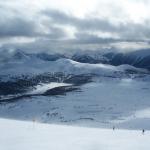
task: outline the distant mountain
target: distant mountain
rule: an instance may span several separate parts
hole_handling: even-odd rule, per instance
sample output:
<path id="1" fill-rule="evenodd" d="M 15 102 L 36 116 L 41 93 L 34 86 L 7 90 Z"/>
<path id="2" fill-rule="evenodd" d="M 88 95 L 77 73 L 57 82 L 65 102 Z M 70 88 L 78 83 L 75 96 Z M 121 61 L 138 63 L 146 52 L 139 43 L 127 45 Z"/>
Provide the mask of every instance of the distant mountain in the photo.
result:
<path id="1" fill-rule="evenodd" d="M 57 60 L 61 58 L 66 58 L 66 56 L 61 54 L 57 54 L 56 52 L 56 54 L 40 53 L 26 53 L 20 50 L 11 50 L 8 49 L 0 51 L 0 56 L 1 54 L 0 61 L 3 62 L 17 61 L 21 61 L 29 59 L 37 59 L 37 58 L 41 60 L 48 61 L 53 61 Z"/>
<path id="2" fill-rule="evenodd" d="M 80 53 L 82 54 L 78 53 L 74 54 L 71 59 L 78 62 L 85 63 L 97 64 L 98 63 L 108 64 L 109 63 L 109 59 L 102 54 L 103 53 L 95 52 L 91 52 L 87 53 Z"/>
<path id="3" fill-rule="evenodd" d="M 71 59 L 78 62 L 85 63 L 97 64 L 98 63 L 108 64 L 112 65 L 117 66 L 125 64 L 131 65 L 135 67 L 149 69 L 150 71 L 150 49 L 140 49 L 142 50 L 138 50 L 130 52 L 121 52 L 113 51 L 109 52 L 91 51 L 87 53 L 88 52 L 82 53 L 78 53 L 73 55 Z"/>
<path id="4" fill-rule="evenodd" d="M 21 51 L 15 51 L 11 58 L 9 59 L 11 60 L 15 60 L 13 61 L 19 60 L 20 60 L 20 61 L 29 59 L 29 56 L 25 53 Z"/>
<path id="5" fill-rule="evenodd" d="M 37 74 L 47 72 L 62 72 L 66 74 L 87 74 L 110 75 L 114 75 L 121 72 L 122 73 L 127 72 L 127 70 L 133 70 L 133 72 L 144 72 L 146 71 L 142 69 L 138 69 L 138 68 L 143 68 L 150 69 L 150 50 L 145 50 L 137 51 L 126 53 L 112 53 L 114 52 L 104 53 L 97 52 L 95 51 L 78 53 L 74 54 L 68 58 L 64 55 L 60 54 L 45 54 L 47 53 L 29 54 L 18 50 L 14 51 L 11 51 L 13 52 L 7 51 L 5 53 L 5 57 L 3 57 L 3 61 L 0 64 L 0 71 L 1 69 L 0 75 L 13 74 L 17 75 L 20 74 Z"/>
<path id="6" fill-rule="evenodd" d="M 144 50 L 139 50 L 131 52 L 125 53 L 108 53 L 104 55 L 104 56 L 108 58 L 109 62 L 109 64 L 117 66 L 120 65 L 124 64 L 128 64 L 139 68 L 143 68 L 148 69 L 150 70 L 150 49 L 146 49 Z"/>
<path id="7" fill-rule="evenodd" d="M 40 53 L 36 54 L 37 57 L 43 60 L 48 61 L 55 61 L 61 58 L 66 58 L 66 56 L 61 54 L 51 54 L 43 53 Z"/>

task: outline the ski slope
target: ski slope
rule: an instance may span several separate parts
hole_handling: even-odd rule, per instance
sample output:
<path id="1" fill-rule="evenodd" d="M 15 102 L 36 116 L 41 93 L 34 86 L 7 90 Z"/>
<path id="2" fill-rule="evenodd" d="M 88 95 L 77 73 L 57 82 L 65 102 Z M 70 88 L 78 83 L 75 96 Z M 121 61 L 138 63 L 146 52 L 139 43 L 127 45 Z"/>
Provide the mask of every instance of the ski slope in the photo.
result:
<path id="1" fill-rule="evenodd" d="M 0 119 L 0 127 L 1 131 L 0 142 L 0 149 L 3 150 L 40 150 L 146 150 L 150 149 L 150 145 L 149 141 L 150 137 L 150 132 L 146 131 L 143 135 L 140 130 L 121 130 L 115 129 L 114 131 L 111 129 L 86 128 L 80 127 L 63 126 L 57 125 L 53 125 L 43 124 L 36 122 L 29 122 L 19 121 Z"/>

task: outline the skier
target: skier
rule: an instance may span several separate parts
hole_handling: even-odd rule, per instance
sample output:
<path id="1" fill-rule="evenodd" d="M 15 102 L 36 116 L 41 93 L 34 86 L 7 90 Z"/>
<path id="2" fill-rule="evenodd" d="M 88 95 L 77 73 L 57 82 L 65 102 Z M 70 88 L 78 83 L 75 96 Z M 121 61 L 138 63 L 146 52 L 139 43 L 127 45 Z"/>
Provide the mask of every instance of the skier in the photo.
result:
<path id="1" fill-rule="evenodd" d="M 142 131 L 142 134 L 146 133 L 145 132 L 144 128 Z"/>
<path id="2" fill-rule="evenodd" d="M 115 130 L 115 126 L 113 126 L 113 130 Z"/>

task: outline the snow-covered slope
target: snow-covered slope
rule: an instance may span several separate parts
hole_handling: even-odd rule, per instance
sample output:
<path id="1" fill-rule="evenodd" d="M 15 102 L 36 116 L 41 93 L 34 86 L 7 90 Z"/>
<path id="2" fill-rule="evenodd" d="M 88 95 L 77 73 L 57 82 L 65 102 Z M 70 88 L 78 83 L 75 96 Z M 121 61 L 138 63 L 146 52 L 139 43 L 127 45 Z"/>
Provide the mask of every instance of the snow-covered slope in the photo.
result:
<path id="1" fill-rule="evenodd" d="M 84 63 L 93 63 L 93 64 L 97 63 L 101 63 L 115 65 L 115 66 L 125 64 L 133 65 L 133 66 L 141 68 L 145 68 L 150 69 L 150 49 L 140 49 L 132 51 L 128 51 L 126 52 L 119 50 L 107 50 L 106 48 L 106 51 L 101 50 L 99 51 L 90 51 L 78 53 L 75 53 L 72 57 L 73 60 Z"/>
<path id="2" fill-rule="evenodd" d="M 59 59 L 55 61 L 44 61 L 37 58 L 26 58 L 28 59 L 23 59 L 23 61 L 12 61 L 5 63 L 0 64 L 0 71 L 1 69 L 0 75 L 7 75 L 12 74 L 10 75 L 29 74 L 37 74 L 47 72 L 52 72 L 50 73 L 58 72 L 62 72 L 66 74 L 90 74 L 105 75 L 109 75 L 116 74 L 121 72 L 123 73 L 127 71 L 128 70 L 132 70 L 139 72 L 144 72 L 146 73 L 147 71 L 143 69 L 138 69 L 129 65 L 125 65 L 117 67 L 115 66 L 103 64 L 95 64 L 81 63 L 68 59 Z"/>
<path id="3" fill-rule="evenodd" d="M 121 72 L 123 73 L 128 71 L 129 70 L 135 72 L 146 72 L 146 71 L 142 69 L 138 69 L 131 66 L 137 66 L 143 68 L 147 68 L 149 65 L 149 56 L 150 51 L 149 50 L 137 51 L 124 54 L 120 53 L 104 53 L 96 51 L 92 52 L 86 51 L 88 52 L 85 52 L 77 53 L 72 56 L 71 55 L 69 60 L 65 55 L 55 54 L 48 54 L 44 53 L 34 54 L 28 54 L 23 52 L 19 50 L 3 50 L 0 54 L 2 54 L 2 57 L 0 59 L 0 71 L 1 69 L 0 75 L 5 75 L 12 74 L 10 75 L 29 74 L 37 74 L 47 72 L 62 72 L 66 74 L 92 74 L 90 73 L 101 75 L 107 75 L 118 74 L 116 73 Z M 117 67 L 112 65 L 122 65 L 124 66 L 119 66 Z M 97 63 L 99 64 L 94 64 Z"/>
<path id="4" fill-rule="evenodd" d="M 51 82 L 59 82 L 70 83 L 74 85 L 84 84 L 92 81 L 93 77 L 98 76 L 102 76 L 114 78 L 120 78 L 135 77 L 135 76 L 143 74 L 145 76 L 148 72 L 148 71 L 144 69 L 140 69 L 129 65 L 111 66 L 113 65 L 99 63 L 99 64 L 82 63 L 69 59 L 65 58 L 61 58 L 61 56 L 55 55 L 52 57 L 54 55 L 36 54 L 27 54 L 19 50 L 14 51 L 14 50 L 10 51 L 6 51 L 6 52 L 2 54 L 8 57 L 2 57 L 6 59 L 1 60 L 0 67 L 0 87 L 1 85 L 0 94 L 0 99 L 7 95 L 8 96 L 17 95 L 21 93 L 21 95 L 29 92 L 29 90 L 33 90 L 36 86 L 42 85 L 40 84 L 43 83 L 48 91 L 49 87 L 50 86 L 46 86 Z M 57 59 L 51 59 L 51 58 L 56 58 L 57 56 Z M 95 53 L 94 58 L 96 55 Z M 51 60 L 50 62 L 49 59 Z"/>
<path id="5" fill-rule="evenodd" d="M 36 122 L 23 122 L 11 120 L 0 119 L 0 127 L 1 131 L 0 142 L 0 149 L 3 150 L 40 150 L 77 150 L 146 150 L 150 149 L 150 142 L 149 144 L 150 134 L 147 130 L 144 136 L 140 130 L 137 131 L 122 130 L 102 129 L 75 127 L 66 126 L 52 125 L 41 124 Z"/>
<path id="6" fill-rule="evenodd" d="M 130 65 L 125 64 L 118 66 L 107 64 L 97 63 L 99 64 L 82 63 L 66 58 L 61 58 L 51 61 L 45 59 L 45 54 L 43 59 L 36 55 L 31 55 L 20 52 L 16 52 L 12 55 L 0 64 L 0 97 L 2 105 L 0 103 L 0 116 L 3 117 L 24 120 L 32 120 L 32 118 L 38 118 L 38 120 L 42 122 L 66 124 L 82 124 L 88 126 L 109 127 L 114 125 L 121 128 L 140 129 L 142 128 L 149 129 L 149 118 L 139 118 L 139 112 L 149 109 L 150 104 L 149 97 L 149 87 L 150 75 L 148 71 L 144 69 L 140 69 Z M 6 106 L 2 104 L 7 103 Z"/>
<path id="7" fill-rule="evenodd" d="M 72 84 L 58 83 L 52 82 L 48 84 L 40 84 L 35 87 L 33 87 L 35 88 L 27 93 L 28 94 L 34 94 L 32 95 L 37 94 L 42 94 L 48 90 L 58 87 L 66 86 L 70 86 Z"/>
<path id="8" fill-rule="evenodd" d="M 80 86 L 80 91 L 69 92 L 64 95 L 50 96 L 40 96 L 25 97 L 9 103 L 2 103 L 0 106 L 0 117 L 5 118 L 11 118 L 19 120 L 33 120 L 34 117 L 40 122 L 54 123 L 58 124 L 79 125 L 85 126 L 96 127 L 112 128 L 112 126 L 119 128 L 134 129 L 143 129 L 150 130 L 150 103 L 149 99 L 150 95 L 150 81 L 140 81 L 140 79 L 132 79 L 130 78 L 122 79 L 107 77 L 98 77 L 97 81 L 86 84 Z M 49 88 L 61 86 L 63 84 L 50 83 Z M 38 91 L 47 88 L 47 86 L 41 88 L 40 90 L 41 86 L 36 86 L 38 89 L 32 92 Z"/>

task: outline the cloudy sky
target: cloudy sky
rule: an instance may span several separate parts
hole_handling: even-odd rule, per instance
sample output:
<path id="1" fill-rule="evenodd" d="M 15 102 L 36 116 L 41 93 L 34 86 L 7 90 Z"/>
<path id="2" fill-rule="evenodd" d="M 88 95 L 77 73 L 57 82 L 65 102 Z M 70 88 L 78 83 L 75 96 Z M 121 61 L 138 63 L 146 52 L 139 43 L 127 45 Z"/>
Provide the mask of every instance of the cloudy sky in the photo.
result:
<path id="1" fill-rule="evenodd" d="M 49 50 L 53 50 L 76 49 L 81 49 L 94 48 L 98 49 L 101 46 L 117 43 L 119 46 L 121 42 L 124 47 L 126 47 L 126 45 L 134 47 L 135 45 L 149 47 L 150 33 L 150 0 L 31 0 L 0 0 L 0 47 L 14 47 L 26 49 L 29 51 Z"/>

